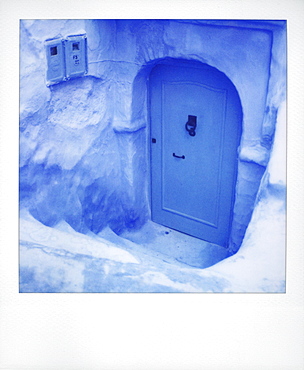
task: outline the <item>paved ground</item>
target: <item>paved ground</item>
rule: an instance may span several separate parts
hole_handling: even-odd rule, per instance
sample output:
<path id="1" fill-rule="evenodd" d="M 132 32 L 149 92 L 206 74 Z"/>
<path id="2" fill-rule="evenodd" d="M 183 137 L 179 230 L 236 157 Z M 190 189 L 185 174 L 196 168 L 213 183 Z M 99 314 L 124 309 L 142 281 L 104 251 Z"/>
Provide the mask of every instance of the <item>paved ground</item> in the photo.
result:
<path id="1" fill-rule="evenodd" d="M 140 231 L 125 233 L 119 237 L 108 228 L 98 235 L 92 234 L 84 235 L 76 232 L 67 224 L 63 222 L 53 228 L 41 224 L 27 213 L 23 212 L 20 219 L 20 292 L 92 292 L 146 293 L 151 292 L 161 293 L 184 292 L 188 293 L 209 292 L 281 292 L 285 291 L 284 270 L 284 244 L 281 243 L 282 236 L 279 232 L 270 236 L 269 243 L 273 242 L 278 250 L 261 246 L 258 239 L 249 236 L 245 246 L 234 256 L 225 259 L 226 249 L 202 241 L 149 222 Z M 266 239 L 263 230 L 268 233 L 268 220 L 258 233 L 262 241 Z M 278 230 L 282 222 L 278 219 Z M 279 243 L 283 244 L 279 250 Z"/>

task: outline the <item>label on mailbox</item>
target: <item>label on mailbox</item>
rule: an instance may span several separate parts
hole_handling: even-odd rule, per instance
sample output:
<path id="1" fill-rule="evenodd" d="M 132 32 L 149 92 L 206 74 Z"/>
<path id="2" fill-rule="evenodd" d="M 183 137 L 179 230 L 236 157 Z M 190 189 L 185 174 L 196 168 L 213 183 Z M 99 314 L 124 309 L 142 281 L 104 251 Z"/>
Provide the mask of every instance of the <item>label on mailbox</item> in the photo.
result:
<path id="1" fill-rule="evenodd" d="M 66 78 L 70 78 L 82 76 L 87 73 L 87 42 L 86 35 L 73 35 L 66 38 L 65 46 L 66 68 Z"/>
<path id="2" fill-rule="evenodd" d="M 48 67 L 47 72 L 47 85 L 55 84 L 65 79 L 65 63 L 64 46 L 62 38 L 56 38 L 54 39 L 49 39 L 45 41 L 46 54 L 47 58 L 47 63 Z"/>

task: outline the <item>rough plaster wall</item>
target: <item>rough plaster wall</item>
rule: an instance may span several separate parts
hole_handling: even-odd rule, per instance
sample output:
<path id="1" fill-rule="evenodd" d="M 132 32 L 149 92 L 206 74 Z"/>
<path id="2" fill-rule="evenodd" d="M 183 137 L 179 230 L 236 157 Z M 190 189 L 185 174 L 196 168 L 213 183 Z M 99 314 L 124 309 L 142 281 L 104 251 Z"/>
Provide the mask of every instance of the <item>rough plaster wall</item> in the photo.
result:
<path id="1" fill-rule="evenodd" d="M 111 78 L 111 63 L 94 63 L 97 59 L 111 60 L 113 56 L 113 43 L 109 40 L 114 31 L 111 22 L 101 25 L 95 22 L 61 20 L 63 21 L 26 21 L 21 23 L 21 86 L 20 125 L 21 129 L 20 142 L 21 151 L 20 160 L 20 190 L 21 207 L 26 206 L 35 217 L 47 225 L 52 226 L 64 218 L 76 230 L 84 232 L 89 229 L 98 232 L 108 223 L 116 231 L 125 228 L 126 222 L 124 216 L 128 214 L 122 205 L 124 194 L 123 190 L 118 142 L 111 126 L 113 114 L 113 105 L 114 93 Z M 80 78 L 46 88 L 45 83 L 46 64 L 43 43 L 46 38 L 83 32 L 84 29 L 90 38 L 89 49 L 90 69 L 95 69 L 96 77 Z M 100 35 L 109 35 L 100 47 Z"/>
<path id="2" fill-rule="evenodd" d="M 128 65 L 124 65 L 124 74 L 118 77 L 123 81 L 123 86 L 130 86 L 133 80 L 133 106 L 129 104 L 124 107 L 125 117 L 116 116 L 116 129 L 132 131 L 148 125 L 147 102 L 140 101 L 140 97 L 145 95 L 143 90 L 147 88 L 145 83 L 147 79 L 152 65 L 165 58 L 186 59 L 192 59 L 207 63 L 221 70 L 230 78 L 237 88 L 242 102 L 243 110 L 243 129 L 236 193 L 236 199 L 230 244 L 231 253 L 235 252 L 240 246 L 248 224 L 251 218 L 257 192 L 269 158 L 269 151 L 271 144 L 267 146 L 262 145 L 263 125 L 263 120 L 272 120 L 272 126 L 274 125 L 272 116 L 273 108 L 265 112 L 265 101 L 271 97 L 267 96 L 269 77 L 272 41 L 272 31 L 260 29 L 254 30 L 250 29 L 200 24 L 191 24 L 183 22 L 164 21 L 160 24 L 156 21 L 135 20 L 137 21 L 118 21 L 117 30 L 123 30 L 117 33 L 117 39 L 120 44 L 129 47 L 135 43 L 138 47 L 132 50 L 128 58 Z M 145 67 L 141 69 L 134 80 L 134 69 L 137 64 Z M 120 60 L 127 51 L 123 48 L 117 48 Z M 124 102 L 123 96 L 126 91 L 117 89 L 117 93 Z M 273 86 L 278 76 L 273 72 Z M 130 62 L 133 57 L 133 63 Z"/>
<path id="3" fill-rule="evenodd" d="M 219 27 L 215 25 L 168 21 L 59 20 L 55 21 L 24 21 L 21 25 L 21 65 L 20 76 L 21 98 L 20 112 L 21 176 L 21 205 L 30 207 L 32 214 L 47 225 L 53 225 L 63 218 L 77 230 L 84 231 L 88 228 L 97 233 L 108 223 L 117 233 L 127 227 L 139 227 L 148 217 L 148 173 L 149 169 L 147 151 L 148 122 L 147 81 L 150 69 L 159 60 L 167 57 L 199 60 L 217 68 L 225 73 L 236 86 L 241 98 L 244 116 L 242 144 L 240 150 L 239 172 L 234 220 L 231 239 L 232 250 L 238 248 L 250 219 L 259 184 L 269 157 L 276 118 L 276 111 L 285 87 L 280 53 L 283 36 L 279 33 L 273 49 L 273 64 L 269 66 L 272 35 L 269 31 Z M 43 43 L 46 38 L 82 32 L 87 32 L 88 44 L 89 76 L 56 85 L 48 89 L 45 85 L 45 59 Z M 278 78 L 282 81 L 280 89 L 276 86 Z M 268 90 L 269 69 L 271 76 Z M 267 101 L 266 115 L 264 110 Z"/>

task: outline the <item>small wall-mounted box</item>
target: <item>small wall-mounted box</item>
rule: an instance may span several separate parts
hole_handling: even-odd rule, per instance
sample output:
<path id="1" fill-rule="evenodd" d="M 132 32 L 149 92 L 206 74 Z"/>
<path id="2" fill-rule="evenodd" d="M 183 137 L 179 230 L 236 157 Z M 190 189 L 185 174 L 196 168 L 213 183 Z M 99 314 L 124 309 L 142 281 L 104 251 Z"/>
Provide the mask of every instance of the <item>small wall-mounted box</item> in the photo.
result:
<path id="1" fill-rule="evenodd" d="M 88 71 L 87 54 L 87 40 L 86 35 L 75 35 L 67 36 L 65 43 L 65 49 L 66 71 L 66 76 L 69 80 L 69 78 L 77 77 L 85 75 Z"/>
<path id="2" fill-rule="evenodd" d="M 52 38 L 54 39 L 49 39 L 45 41 L 46 54 L 47 58 L 47 67 L 48 65 L 47 74 L 47 85 L 53 84 L 65 80 L 66 71 L 65 70 L 65 61 L 64 44 L 64 40 L 61 38 Z"/>

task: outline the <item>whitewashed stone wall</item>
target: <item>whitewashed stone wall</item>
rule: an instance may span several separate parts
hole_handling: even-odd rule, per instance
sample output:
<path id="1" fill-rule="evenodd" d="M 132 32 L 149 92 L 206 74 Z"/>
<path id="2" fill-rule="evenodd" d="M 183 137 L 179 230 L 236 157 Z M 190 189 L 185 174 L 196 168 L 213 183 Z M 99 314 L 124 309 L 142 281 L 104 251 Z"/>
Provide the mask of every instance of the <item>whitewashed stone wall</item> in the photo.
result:
<path id="1" fill-rule="evenodd" d="M 64 218 L 76 230 L 84 232 L 89 229 L 97 233 L 107 224 L 118 233 L 126 228 L 139 227 L 150 217 L 149 194 L 149 167 L 148 154 L 149 116 L 147 96 L 149 74 L 154 65 L 164 58 L 189 59 L 206 63 L 225 73 L 235 86 L 239 94 L 243 110 L 243 131 L 239 154 L 238 179 L 230 246 L 231 254 L 239 248 L 251 217 L 260 183 L 270 158 L 277 117 L 277 110 L 285 99 L 286 79 L 285 22 L 137 20 L 27 20 L 21 22 L 20 105 L 20 159 L 21 207 L 27 207 L 36 218 L 51 226 Z M 85 32 L 88 36 L 88 76 L 65 82 L 49 87 L 45 86 L 46 63 L 43 43 L 47 38 Z"/>

